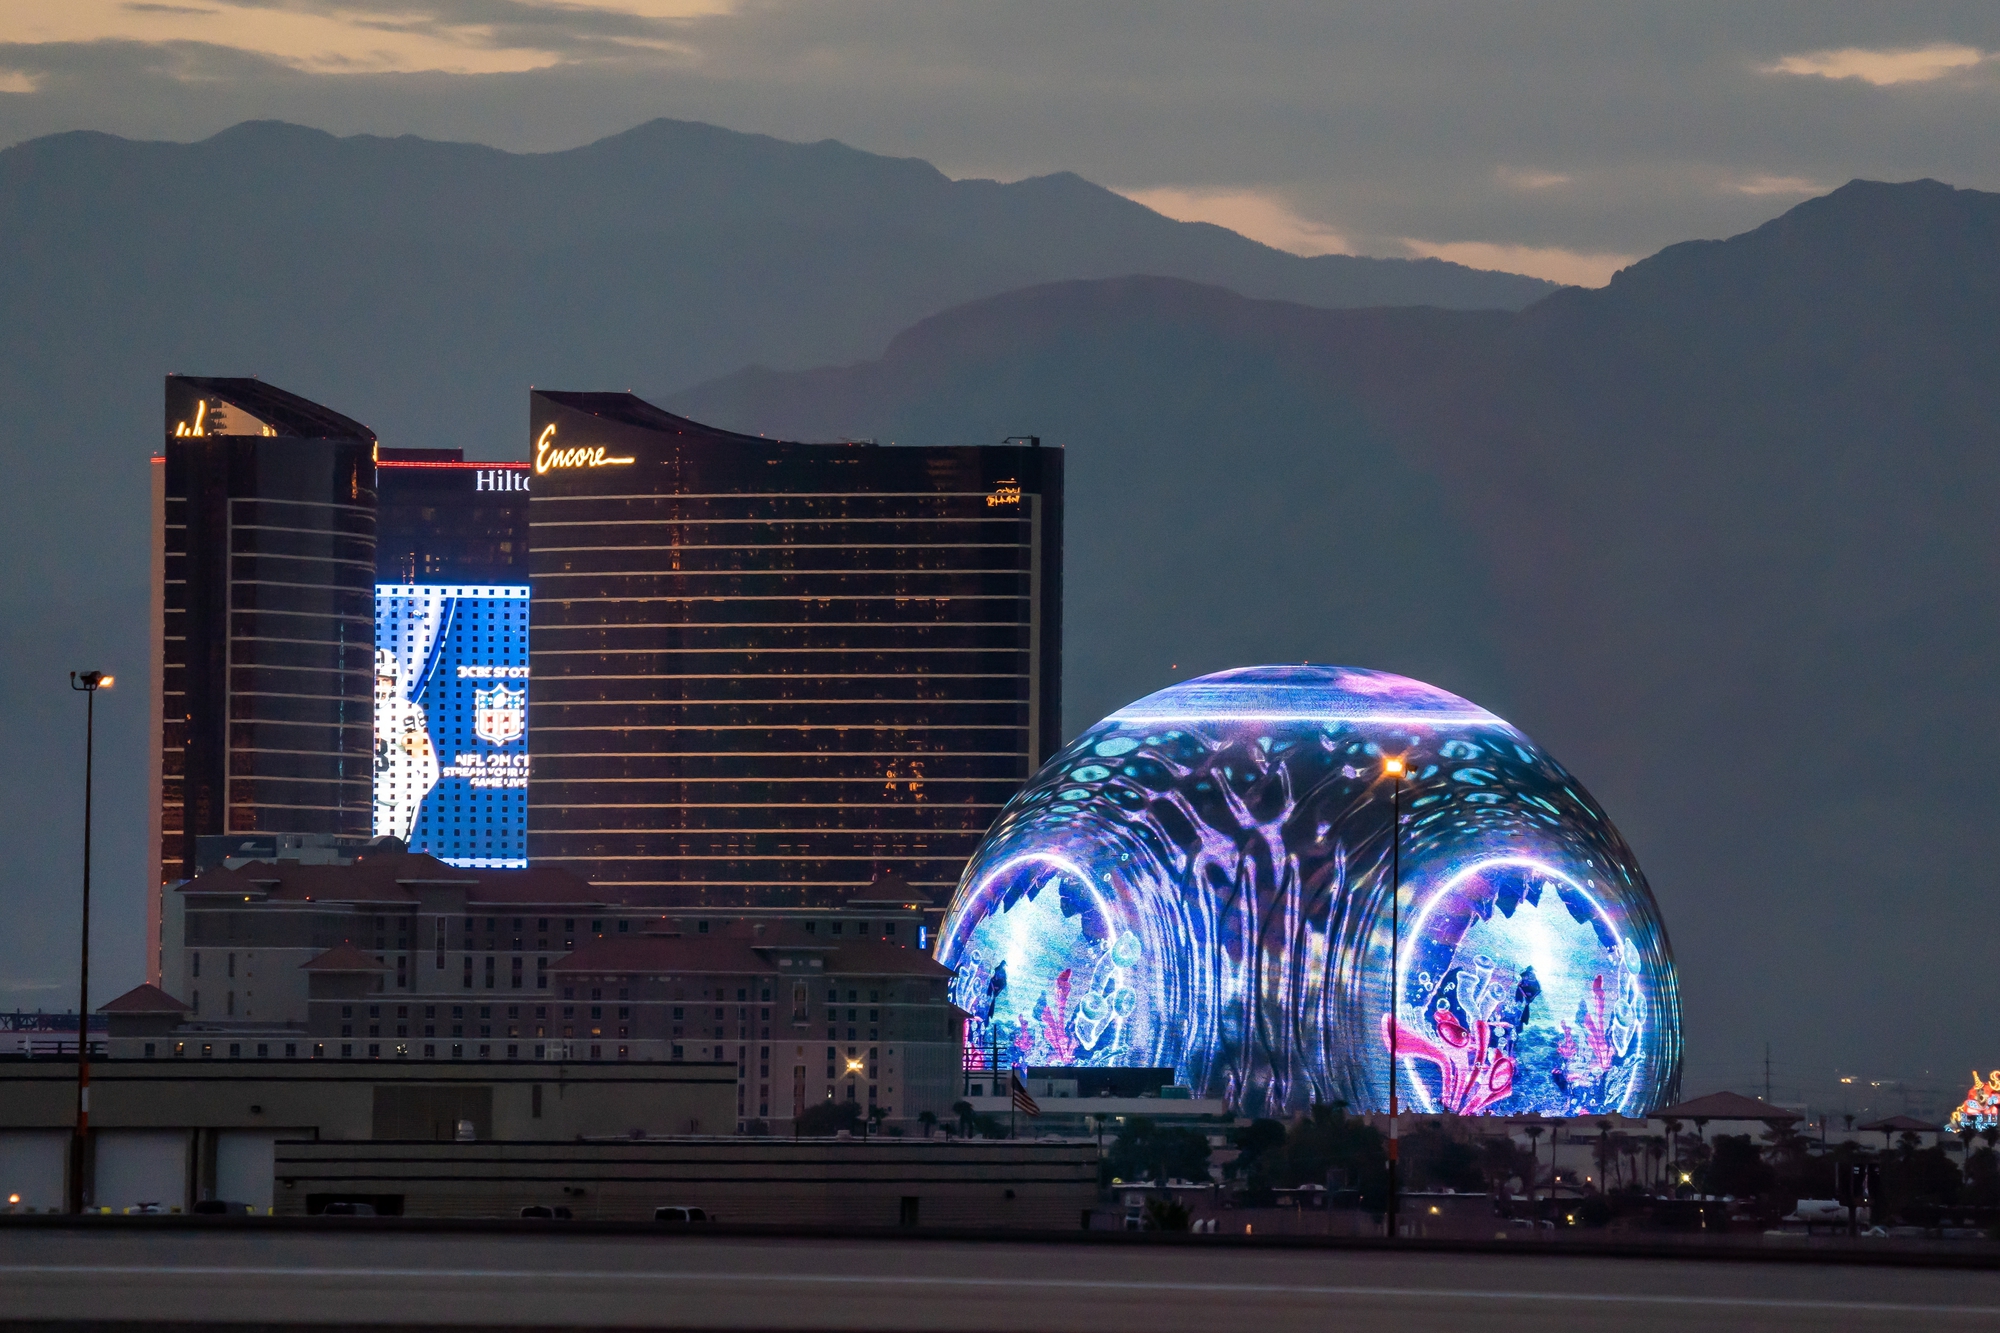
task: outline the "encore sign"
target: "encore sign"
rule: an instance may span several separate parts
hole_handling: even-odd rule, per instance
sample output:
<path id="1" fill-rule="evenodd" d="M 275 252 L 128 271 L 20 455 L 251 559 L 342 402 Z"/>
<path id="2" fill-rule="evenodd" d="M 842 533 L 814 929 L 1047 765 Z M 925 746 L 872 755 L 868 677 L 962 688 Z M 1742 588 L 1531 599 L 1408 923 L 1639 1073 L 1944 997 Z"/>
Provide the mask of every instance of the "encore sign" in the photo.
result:
<path id="1" fill-rule="evenodd" d="M 556 425 L 552 423 L 545 428 L 535 444 L 534 469 L 537 476 L 553 469 L 568 469 L 633 464 L 634 457 L 607 457 L 605 446 L 560 447 L 555 443 Z"/>

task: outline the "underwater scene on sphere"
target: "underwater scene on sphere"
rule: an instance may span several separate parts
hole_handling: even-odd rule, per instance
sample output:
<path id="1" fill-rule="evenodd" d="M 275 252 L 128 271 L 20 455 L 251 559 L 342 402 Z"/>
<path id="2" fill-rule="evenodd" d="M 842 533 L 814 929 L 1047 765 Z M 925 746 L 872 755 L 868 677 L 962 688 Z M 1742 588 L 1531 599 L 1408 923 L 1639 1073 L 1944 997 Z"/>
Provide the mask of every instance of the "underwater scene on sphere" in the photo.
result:
<path id="1" fill-rule="evenodd" d="M 970 1015 L 967 1048 L 999 1066 L 1171 1067 L 1196 1097 L 1224 1099 L 1240 1115 L 1285 1115 L 1337 1101 L 1364 1113 L 1389 1109 L 1392 1044 L 1400 1110 L 1434 1114 L 1641 1115 L 1678 1097 L 1681 1044 L 1677 980 L 1660 912 L 1631 851 L 1581 784 L 1516 728 L 1464 699 L 1407 677 L 1353 668 L 1284 665 L 1219 672 L 1151 694 L 1098 723 L 1053 757 L 1003 811 L 966 868 L 939 934 L 937 958 L 955 971 L 951 998 Z"/>

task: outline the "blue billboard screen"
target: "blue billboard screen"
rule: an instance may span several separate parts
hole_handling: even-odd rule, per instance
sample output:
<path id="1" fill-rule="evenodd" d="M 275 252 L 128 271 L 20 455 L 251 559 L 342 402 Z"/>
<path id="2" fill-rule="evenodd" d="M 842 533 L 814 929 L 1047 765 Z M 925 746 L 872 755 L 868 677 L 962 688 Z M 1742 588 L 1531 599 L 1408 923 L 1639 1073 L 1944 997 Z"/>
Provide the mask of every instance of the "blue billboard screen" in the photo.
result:
<path id="1" fill-rule="evenodd" d="M 471 868 L 524 868 L 526 861 L 528 630 L 529 592 L 527 585 L 437 585 L 377 583 L 375 599 L 376 684 L 375 689 L 374 834 L 404 839 L 411 851 L 427 852 L 450 864 Z"/>

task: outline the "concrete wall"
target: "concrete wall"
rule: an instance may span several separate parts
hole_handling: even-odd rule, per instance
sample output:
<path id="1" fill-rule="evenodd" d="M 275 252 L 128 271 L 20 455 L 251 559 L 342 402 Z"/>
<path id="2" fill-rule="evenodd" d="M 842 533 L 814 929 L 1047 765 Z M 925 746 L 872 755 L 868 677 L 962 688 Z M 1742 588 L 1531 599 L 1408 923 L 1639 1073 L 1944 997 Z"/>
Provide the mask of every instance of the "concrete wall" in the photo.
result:
<path id="1" fill-rule="evenodd" d="M 107 1129 L 93 1133 L 92 1205 L 118 1211 L 149 1202 L 168 1209 L 185 1209 L 188 1204 L 191 1140 L 186 1130 Z"/>
<path id="2" fill-rule="evenodd" d="M 395 1062 L 116 1060 L 92 1065 L 90 1206 L 121 1209 L 146 1202 L 183 1210 L 204 1197 L 270 1207 L 274 1201 L 272 1145 L 281 1139 L 362 1142 L 389 1136 L 429 1139 L 453 1135 L 459 1118 L 472 1120 L 479 1139 L 575 1142 L 578 1138 L 734 1131 L 735 1068 L 725 1065 L 565 1065 Z M 0 1208 L 8 1192 L 22 1193 L 21 1207 L 45 1210 L 63 1205 L 69 1135 L 75 1112 L 75 1063 L 58 1060 L 0 1061 Z"/>
<path id="3" fill-rule="evenodd" d="M 0 1208 L 41 1211 L 60 1209 L 64 1203 L 64 1190 L 71 1130 L 0 1130 Z M 14 1194 L 21 1196 L 18 1203 L 10 1204 L 6 1201 Z"/>
<path id="4" fill-rule="evenodd" d="M 276 1152 L 276 1213 L 302 1215 L 331 1196 L 399 1199 L 404 1216 L 515 1216 L 529 1204 L 569 1207 L 579 1219 L 648 1220 L 659 1205 L 700 1206 L 725 1222 L 893 1227 L 906 1224 L 905 1200 L 915 1200 L 916 1225 L 1076 1230 L 1097 1198 L 1095 1145 L 876 1140 L 730 1138 L 555 1144 L 378 1144 L 279 1142 Z"/>
<path id="5" fill-rule="evenodd" d="M 704 1063 L 627 1065 L 385 1061 L 253 1061 L 119 1060 L 92 1064 L 92 1128 L 138 1128 L 280 1130 L 308 1129 L 322 1139 L 364 1140 L 374 1137 L 378 1088 L 490 1088 L 492 1137 L 516 1139 L 573 1139 L 580 1136 L 729 1132 L 735 1127 L 735 1067 Z M 0 1129 L 56 1128 L 73 1123 L 75 1064 L 69 1060 L 0 1061 Z"/>
<path id="6" fill-rule="evenodd" d="M 278 1136 L 268 1133 L 225 1131 L 217 1135 L 213 1198 L 246 1203 L 260 1210 L 270 1210 L 274 1201 L 274 1147 Z"/>

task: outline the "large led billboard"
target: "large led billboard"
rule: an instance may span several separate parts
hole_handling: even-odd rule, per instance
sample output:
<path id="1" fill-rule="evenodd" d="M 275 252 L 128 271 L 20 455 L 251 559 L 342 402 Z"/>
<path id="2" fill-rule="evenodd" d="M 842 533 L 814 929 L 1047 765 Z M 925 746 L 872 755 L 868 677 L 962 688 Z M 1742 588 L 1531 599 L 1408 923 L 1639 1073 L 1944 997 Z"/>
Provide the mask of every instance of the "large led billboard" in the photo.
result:
<path id="1" fill-rule="evenodd" d="M 528 630 L 529 590 L 526 585 L 442 585 L 378 583 L 375 590 L 376 670 L 375 703 L 374 834 L 401 837 L 413 851 L 427 852 L 450 864 L 472 868 L 526 867 Z"/>
<path id="2" fill-rule="evenodd" d="M 968 1045 L 1007 1065 L 1170 1066 L 1201 1096 L 1222 1098 L 1249 1115 L 1287 1115 L 1318 1102 L 1387 1111 L 1392 1048 L 1400 1110 L 1436 1114 L 1642 1115 L 1676 1096 L 1681 1046 L 1677 980 L 1660 913 L 1631 851 L 1578 781 L 1506 721 L 1453 694 L 1403 677 L 1342 667 L 1246 668 L 1191 680 L 1140 700 L 1092 727 L 1051 760 L 1003 812 L 965 871 L 940 933 L 938 959 L 955 970 L 951 998 L 970 1015 Z"/>

